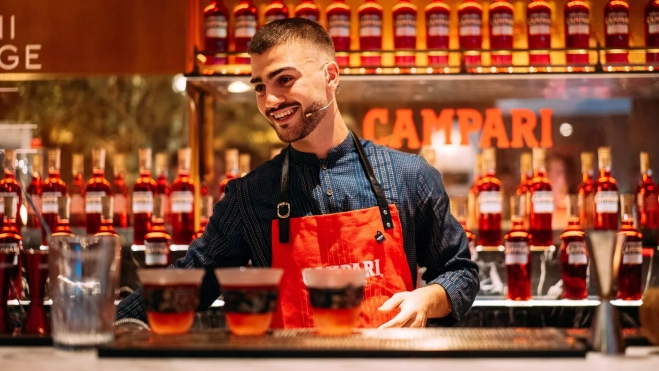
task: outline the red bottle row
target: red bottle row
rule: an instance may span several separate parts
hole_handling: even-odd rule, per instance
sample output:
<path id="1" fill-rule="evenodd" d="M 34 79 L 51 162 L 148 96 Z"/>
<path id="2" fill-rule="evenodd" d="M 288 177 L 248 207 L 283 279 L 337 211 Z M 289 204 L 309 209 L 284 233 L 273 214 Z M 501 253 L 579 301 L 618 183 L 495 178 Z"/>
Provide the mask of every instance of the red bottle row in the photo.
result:
<path id="1" fill-rule="evenodd" d="M 571 65 L 588 64 L 588 49 L 591 30 L 590 19 L 590 6 L 582 0 L 573 0 L 564 5 L 564 28 L 565 48 L 576 49 L 567 52 L 566 62 Z M 604 44 L 607 49 L 606 63 L 628 63 L 628 51 L 619 49 L 629 49 L 629 6 L 624 0 L 610 0 L 604 7 Z M 543 65 L 550 64 L 552 14 L 549 4 L 543 0 L 534 0 L 527 5 L 527 38 L 531 65 Z M 379 52 L 382 48 L 383 26 L 383 7 L 374 0 L 367 0 L 358 8 L 359 35 L 359 50 L 366 51 L 361 57 L 361 64 L 365 66 L 376 66 L 381 64 Z M 396 65 L 414 65 L 416 61 L 413 52 L 417 47 L 417 7 L 408 0 L 400 0 L 392 9 L 395 56 Z M 426 47 L 434 50 L 429 53 L 429 65 L 448 65 L 448 54 L 449 42 L 451 8 L 441 0 L 434 0 L 425 9 Z M 483 49 L 483 6 L 474 0 L 466 0 L 457 8 L 459 44 L 464 51 L 466 65 L 481 65 L 481 55 L 476 50 Z M 349 51 L 351 42 L 351 10 L 344 0 L 334 0 L 325 12 L 327 29 L 334 42 L 337 53 L 337 62 L 341 65 L 348 65 L 348 56 L 344 52 Z M 218 0 L 204 9 L 206 50 L 220 53 L 229 51 L 229 10 Z M 489 32 L 491 49 L 513 49 L 513 7 L 507 0 L 497 0 L 489 6 Z M 246 52 L 251 38 L 258 28 L 258 9 L 248 0 L 243 0 L 233 11 L 234 25 L 233 29 L 235 52 Z M 645 8 L 645 38 L 647 48 L 659 48 L 659 0 L 651 0 Z M 320 22 L 320 10 L 312 0 L 302 0 L 292 15 Z M 265 9 L 265 23 L 289 17 L 288 7 L 280 0 L 274 0 Z M 512 65 L 512 53 L 509 51 L 492 51 L 492 65 Z M 659 62 L 659 52 L 651 50 L 646 53 L 647 62 Z M 223 64 L 227 62 L 225 56 L 215 57 L 210 56 L 207 64 Z M 236 63 L 249 63 L 249 57 L 242 56 L 236 58 Z"/>

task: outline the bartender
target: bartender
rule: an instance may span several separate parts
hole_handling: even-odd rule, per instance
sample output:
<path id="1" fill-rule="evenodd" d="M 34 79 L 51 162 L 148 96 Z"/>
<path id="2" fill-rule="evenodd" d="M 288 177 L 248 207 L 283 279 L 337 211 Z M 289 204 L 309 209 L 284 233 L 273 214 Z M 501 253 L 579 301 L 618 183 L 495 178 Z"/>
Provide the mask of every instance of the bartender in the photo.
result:
<path id="1" fill-rule="evenodd" d="M 203 235 L 191 244 L 186 256 L 175 263 L 174 268 L 206 268 L 210 273 L 214 268 L 244 266 L 251 260 L 254 267 L 275 267 L 284 269 L 277 312 L 273 320 L 273 327 L 295 328 L 314 326 L 308 310 L 301 270 L 308 267 L 359 268 L 367 271 L 365 301 L 362 307 L 362 325 L 369 327 L 424 327 L 428 319 L 437 318 L 440 325 L 449 326 L 459 321 L 472 304 L 479 289 L 478 268 L 471 260 L 465 231 L 449 211 L 449 200 L 439 172 L 420 157 L 396 151 L 359 138 L 347 128 L 337 105 L 340 77 L 331 36 L 318 24 L 300 17 L 270 22 L 256 32 L 249 45 L 251 60 L 251 84 L 255 92 L 258 108 L 287 147 L 279 155 L 255 169 L 246 176 L 228 182 L 225 197 L 214 206 L 213 214 Z M 119 304 L 117 318 L 132 317 L 146 321 L 142 290 L 138 290 Z M 201 290 L 201 308 L 208 308 L 221 294 L 214 274 L 206 274 Z M 415 290 L 417 266 L 426 268 L 423 278 L 429 285 Z"/>

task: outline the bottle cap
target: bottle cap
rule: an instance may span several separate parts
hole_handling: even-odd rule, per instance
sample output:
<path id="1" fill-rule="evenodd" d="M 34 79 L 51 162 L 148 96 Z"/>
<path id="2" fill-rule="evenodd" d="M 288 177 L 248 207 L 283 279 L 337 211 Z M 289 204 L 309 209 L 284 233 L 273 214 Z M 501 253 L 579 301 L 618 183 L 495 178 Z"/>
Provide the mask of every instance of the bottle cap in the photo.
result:
<path id="1" fill-rule="evenodd" d="M 522 153 L 520 157 L 520 173 L 524 175 L 527 175 L 532 172 L 532 154 L 527 152 L 526 153 Z"/>
<path id="2" fill-rule="evenodd" d="M 155 158 L 156 166 L 156 174 L 159 175 L 163 174 L 168 175 L 168 157 L 167 153 L 163 152 L 161 152 L 156 154 Z"/>
<path id="3" fill-rule="evenodd" d="M 475 160 L 474 175 L 477 176 L 482 174 L 482 158 L 483 158 L 482 154 L 476 154 L 475 156 Z"/>
<path id="4" fill-rule="evenodd" d="M 588 173 L 592 171 L 593 170 L 594 158 L 594 153 L 590 152 L 582 152 L 581 155 L 581 169 L 582 173 Z"/>
<path id="5" fill-rule="evenodd" d="M 35 175 L 39 175 L 43 173 L 43 152 L 39 152 L 34 154 L 31 156 L 32 168 L 31 166 L 33 174 L 34 173 L 38 173 Z"/>
<path id="6" fill-rule="evenodd" d="M 153 203 L 152 220 L 154 220 L 159 219 L 164 220 L 164 199 L 165 195 L 154 195 L 153 199 Z"/>
<path id="7" fill-rule="evenodd" d="M 4 150 L 5 156 L 5 161 L 4 166 L 5 170 L 11 171 L 15 171 L 16 154 L 15 150 L 11 149 L 6 149 Z"/>
<path id="8" fill-rule="evenodd" d="M 239 153 L 238 149 L 227 149 L 225 152 L 225 160 L 226 172 L 237 173 L 239 172 Z"/>
<path id="9" fill-rule="evenodd" d="M 102 219 L 105 220 L 109 219 L 113 219 L 113 197 L 111 196 L 103 196 L 101 197 L 102 209 Z"/>
<path id="10" fill-rule="evenodd" d="M 641 173 L 647 173 L 650 169 L 650 164 L 649 153 L 647 152 L 641 152 L 640 155 L 640 161 Z"/>
<path id="11" fill-rule="evenodd" d="M 126 170 L 126 155 L 121 153 L 118 153 L 113 156 L 113 169 L 115 177 L 120 174 L 124 174 L 125 176 Z"/>
<path id="12" fill-rule="evenodd" d="M 575 218 L 575 216 L 578 220 L 580 214 L 579 211 L 578 199 L 578 195 L 574 194 L 569 194 L 565 196 L 566 198 L 566 206 L 567 214 L 568 218 Z"/>
<path id="13" fill-rule="evenodd" d="M 92 166 L 93 170 L 105 170 L 105 153 L 106 155 L 105 149 L 93 149 L 92 152 Z"/>
<path id="14" fill-rule="evenodd" d="M 545 164 L 546 150 L 543 148 L 533 148 L 532 150 L 533 162 L 533 168 L 534 170 L 545 169 Z"/>
<path id="15" fill-rule="evenodd" d="M 63 220 L 69 220 L 70 218 L 70 198 L 67 196 L 61 196 L 57 198 L 58 206 L 58 219 Z"/>
<path id="16" fill-rule="evenodd" d="M 621 216 L 623 221 L 634 221 L 633 211 L 635 195 L 633 194 L 620 194 L 620 204 Z"/>
<path id="17" fill-rule="evenodd" d="M 184 172 L 189 172 L 191 167 L 191 148 L 187 147 L 186 148 L 182 148 L 178 150 L 178 166 L 179 172 L 183 171 Z"/>
<path id="18" fill-rule="evenodd" d="M 139 166 L 140 171 L 150 171 L 152 167 L 152 152 L 150 148 L 143 148 L 138 150 Z"/>
<path id="19" fill-rule="evenodd" d="M 496 162 L 495 149 L 493 148 L 487 148 L 483 150 L 482 157 L 482 173 L 484 174 L 488 172 L 494 172 L 496 168 Z"/>
<path id="20" fill-rule="evenodd" d="M 602 169 L 610 169 L 611 167 L 611 151 L 610 147 L 599 147 L 598 150 L 598 154 L 599 168 Z"/>
<path id="21" fill-rule="evenodd" d="M 48 162 L 48 171 L 59 171 L 61 167 L 61 151 L 58 147 L 53 149 L 49 149 L 47 152 Z"/>
<path id="22" fill-rule="evenodd" d="M 73 153 L 72 156 L 72 173 L 74 177 L 78 175 L 85 177 L 84 176 L 84 155 L 81 153 Z"/>

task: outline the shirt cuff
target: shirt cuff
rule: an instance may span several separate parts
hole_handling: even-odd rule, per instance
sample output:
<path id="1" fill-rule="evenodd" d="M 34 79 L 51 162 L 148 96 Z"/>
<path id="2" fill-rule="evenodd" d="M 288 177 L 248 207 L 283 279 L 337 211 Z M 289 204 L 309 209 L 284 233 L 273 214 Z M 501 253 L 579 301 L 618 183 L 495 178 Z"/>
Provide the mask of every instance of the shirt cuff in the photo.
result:
<path id="1" fill-rule="evenodd" d="M 441 275 L 427 284 L 436 284 L 442 286 L 447 294 L 451 308 L 451 314 L 441 318 L 430 319 L 429 323 L 436 326 L 449 327 L 454 325 L 460 321 L 465 313 L 469 310 L 473 301 L 462 288 L 460 284 L 454 280 L 448 275 Z"/>

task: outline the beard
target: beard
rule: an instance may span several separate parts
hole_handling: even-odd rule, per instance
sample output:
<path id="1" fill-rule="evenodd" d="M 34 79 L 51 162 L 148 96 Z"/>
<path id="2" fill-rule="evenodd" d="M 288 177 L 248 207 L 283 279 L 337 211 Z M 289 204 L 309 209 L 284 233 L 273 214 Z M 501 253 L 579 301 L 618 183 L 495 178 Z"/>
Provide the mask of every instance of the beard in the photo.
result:
<path id="1" fill-rule="evenodd" d="M 322 108 L 327 105 L 317 100 L 310 104 L 308 108 L 301 112 L 301 119 L 298 121 L 289 123 L 285 129 L 279 128 L 276 124 L 270 123 L 275 130 L 280 140 L 285 143 L 289 144 L 304 139 L 312 132 L 313 132 L 322 120 L 327 115 L 327 110 L 318 111 Z M 312 114 L 308 117 L 306 116 L 310 113 Z"/>

